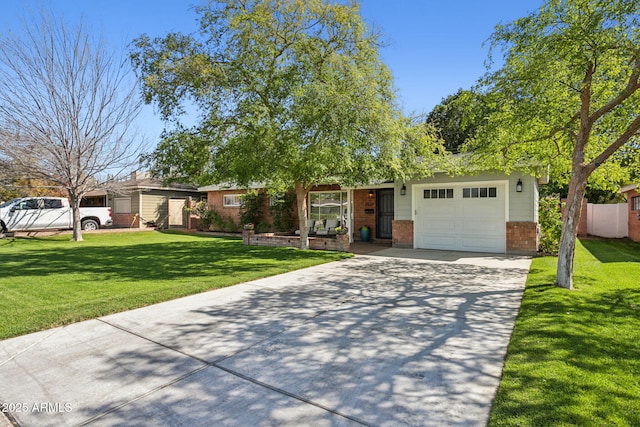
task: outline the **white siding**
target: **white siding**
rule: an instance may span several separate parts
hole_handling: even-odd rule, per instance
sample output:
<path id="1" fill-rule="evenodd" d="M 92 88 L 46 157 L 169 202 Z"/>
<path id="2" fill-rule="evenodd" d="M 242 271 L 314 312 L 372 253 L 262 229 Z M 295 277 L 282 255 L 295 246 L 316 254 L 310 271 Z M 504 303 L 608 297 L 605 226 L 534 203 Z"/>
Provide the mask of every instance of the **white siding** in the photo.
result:
<path id="1" fill-rule="evenodd" d="M 525 176 L 519 173 L 515 173 L 509 176 L 502 174 L 496 174 L 484 173 L 473 176 L 463 176 L 451 177 L 442 173 L 437 173 L 434 177 L 416 181 L 410 181 L 406 183 L 407 191 L 407 196 L 400 196 L 401 181 L 395 184 L 395 220 L 409 220 L 413 219 L 414 210 L 410 195 L 413 194 L 413 185 L 419 184 L 455 183 L 485 181 L 508 180 L 508 207 L 506 221 L 537 222 L 537 210 L 538 188 L 536 178 L 531 176 Z M 516 182 L 521 178 L 523 185 L 523 191 L 519 193 L 516 190 Z"/>

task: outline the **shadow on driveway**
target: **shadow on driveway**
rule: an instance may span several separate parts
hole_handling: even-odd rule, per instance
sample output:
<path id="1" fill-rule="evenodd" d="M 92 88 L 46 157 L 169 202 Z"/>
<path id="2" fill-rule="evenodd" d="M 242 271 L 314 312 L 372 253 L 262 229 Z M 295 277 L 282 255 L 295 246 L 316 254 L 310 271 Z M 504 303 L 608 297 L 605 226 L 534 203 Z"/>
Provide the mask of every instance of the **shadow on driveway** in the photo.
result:
<path id="1" fill-rule="evenodd" d="M 501 374 L 504 357 L 522 295 L 526 274 L 526 259 L 518 258 L 518 267 L 505 267 L 504 260 L 485 260 L 479 265 L 377 256 L 359 256 L 352 259 L 331 263 L 93 320 L 0 342 L 0 377 L 4 378 L 0 401 L 54 401 L 72 404 L 72 412 L 26 412 L 13 414 L 22 425 L 73 425 L 85 423 L 99 425 L 147 424 L 178 425 L 485 425 Z"/>

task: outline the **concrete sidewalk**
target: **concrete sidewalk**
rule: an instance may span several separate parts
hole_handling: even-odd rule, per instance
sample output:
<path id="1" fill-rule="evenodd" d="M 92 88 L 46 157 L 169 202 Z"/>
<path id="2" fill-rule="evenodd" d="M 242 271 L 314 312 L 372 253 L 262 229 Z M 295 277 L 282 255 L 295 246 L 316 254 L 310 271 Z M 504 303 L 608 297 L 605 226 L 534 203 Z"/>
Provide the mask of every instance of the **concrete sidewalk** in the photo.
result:
<path id="1" fill-rule="evenodd" d="M 397 251 L 389 249 L 375 254 L 327 264 L 25 336 L 0 341 L 0 403 L 23 426 L 100 425 L 204 425 L 378 425 L 485 425 L 494 397 L 529 266 L 529 258 L 462 254 L 453 260 L 434 259 L 436 251 Z"/>

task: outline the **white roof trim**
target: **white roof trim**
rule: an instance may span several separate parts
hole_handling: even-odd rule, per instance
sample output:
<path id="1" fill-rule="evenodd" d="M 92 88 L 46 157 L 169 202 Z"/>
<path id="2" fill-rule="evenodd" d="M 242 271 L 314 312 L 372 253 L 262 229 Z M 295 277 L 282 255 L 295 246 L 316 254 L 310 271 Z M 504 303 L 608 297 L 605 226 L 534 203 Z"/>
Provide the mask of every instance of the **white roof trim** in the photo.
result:
<path id="1" fill-rule="evenodd" d="M 341 190 L 351 190 L 374 189 L 378 189 L 395 188 L 395 182 L 387 182 L 383 183 L 379 183 L 362 185 L 349 187 L 345 186 L 341 186 Z"/>
<path id="2" fill-rule="evenodd" d="M 200 187 L 198 187 L 198 191 L 203 192 L 213 191 L 230 190 L 260 189 L 265 188 L 265 185 L 261 184 L 253 183 L 249 184 L 249 186 L 240 186 L 236 184 L 228 183 L 224 183 L 220 184 L 217 184 Z"/>
<path id="3" fill-rule="evenodd" d="M 629 184 L 631 185 L 627 185 L 621 188 L 620 192 L 623 193 L 633 190 L 639 187 L 640 184 Z"/>
<path id="4" fill-rule="evenodd" d="M 179 192 L 186 192 L 195 193 L 200 192 L 200 190 L 193 188 L 195 189 L 188 189 L 169 187 L 163 187 L 143 186 L 134 186 L 130 187 L 124 187 L 125 190 L 129 190 L 133 191 L 138 190 L 159 190 Z"/>

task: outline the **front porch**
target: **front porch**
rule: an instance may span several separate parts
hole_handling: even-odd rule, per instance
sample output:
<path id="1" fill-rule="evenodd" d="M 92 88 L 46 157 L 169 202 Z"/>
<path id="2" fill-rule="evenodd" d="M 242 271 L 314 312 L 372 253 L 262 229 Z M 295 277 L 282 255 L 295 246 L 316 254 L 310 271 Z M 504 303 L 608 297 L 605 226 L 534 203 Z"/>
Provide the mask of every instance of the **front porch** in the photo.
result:
<path id="1" fill-rule="evenodd" d="M 393 235 L 393 228 L 395 197 L 394 183 L 383 183 L 364 187 L 350 188 L 341 188 L 337 186 L 319 186 L 310 191 L 308 198 L 310 235 L 314 232 L 314 225 L 319 224 L 322 229 L 330 221 L 342 227 L 347 226 L 351 243 L 360 241 L 391 243 Z M 366 233 L 362 232 L 363 228 L 369 229 Z"/>

